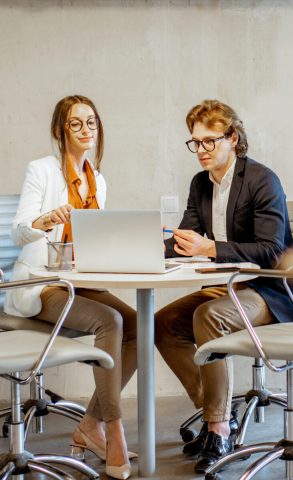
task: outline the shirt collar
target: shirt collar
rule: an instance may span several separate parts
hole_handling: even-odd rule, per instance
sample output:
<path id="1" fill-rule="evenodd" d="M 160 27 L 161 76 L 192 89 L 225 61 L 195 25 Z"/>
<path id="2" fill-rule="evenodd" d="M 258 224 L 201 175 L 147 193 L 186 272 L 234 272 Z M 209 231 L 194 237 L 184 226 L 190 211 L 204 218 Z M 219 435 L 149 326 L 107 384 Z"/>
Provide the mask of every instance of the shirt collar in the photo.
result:
<path id="1" fill-rule="evenodd" d="M 211 171 L 209 173 L 209 180 L 214 184 L 218 186 L 227 186 L 231 185 L 235 168 L 236 161 L 236 157 L 225 174 L 222 178 L 220 185 L 214 178 Z"/>

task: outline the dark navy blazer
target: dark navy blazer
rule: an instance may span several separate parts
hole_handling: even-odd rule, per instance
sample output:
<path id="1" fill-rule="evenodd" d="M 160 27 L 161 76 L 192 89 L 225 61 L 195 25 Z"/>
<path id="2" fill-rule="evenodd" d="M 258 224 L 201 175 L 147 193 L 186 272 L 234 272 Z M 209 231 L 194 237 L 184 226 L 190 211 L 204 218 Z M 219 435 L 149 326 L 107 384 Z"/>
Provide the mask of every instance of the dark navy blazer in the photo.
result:
<path id="1" fill-rule="evenodd" d="M 275 173 L 267 167 L 247 157 L 245 158 L 237 158 L 228 201 L 226 216 L 227 242 L 215 241 L 216 247 L 216 262 L 252 262 L 258 264 L 262 268 L 277 268 L 281 253 L 293 243 L 286 203 L 286 198 L 279 179 Z M 213 184 L 209 179 L 209 171 L 202 171 L 194 176 L 191 182 L 187 206 L 179 228 L 184 229 L 191 229 L 214 240 L 212 229 L 212 210 Z M 260 278 L 246 283 L 251 287 L 255 289 L 264 299 L 277 321 L 283 322 L 293 321 L 293 305 L 286 293 L 281 280 L 268 279 Z M 173 249 L 175 239 L 172 238 L 166 241 L 166 257 L 179 256 Z"/>

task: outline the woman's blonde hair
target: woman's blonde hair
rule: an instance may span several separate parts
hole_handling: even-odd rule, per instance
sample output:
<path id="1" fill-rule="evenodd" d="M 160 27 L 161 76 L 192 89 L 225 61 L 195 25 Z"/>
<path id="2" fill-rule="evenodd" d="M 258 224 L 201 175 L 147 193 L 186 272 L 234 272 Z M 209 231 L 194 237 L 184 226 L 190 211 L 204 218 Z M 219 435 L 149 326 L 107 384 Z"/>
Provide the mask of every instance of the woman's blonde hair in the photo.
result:
<path id="1" fill-rule="evenodd" d="M 66 157 L 65 130 L 65 125 L 68 119 L 68 115 L 73 105 L 78 103 L 85 104 L 91 107 L 96 117 L 98 128 L 98 134 L 94 162 L 94 166 L 99 172 L 104 149 L 104 136 L 102 123 L 94 103 L 87 97 L 80 95 L 74 95 L 72 96 L 68 96 L 60 100 L 55 107 L 51 123 L 51 135 L 57 142 L 61 157 L 61 165 L 64 176 L 66 180 Z"/>
<path id="2" fill-rule="evenodd" d="M 227 105 L 217 100 L 204 100 L 202 103 L 192 108 L 187 115 L 186 120 L 190 133 L 192 133 L 195 122 L 200 122 L 210 129 L 214 129 L 223 131 L 225 135 L 230 136 L 234 132 L 237 134 L 238 140 L 235 150 L 238 157 L 245 157 L 248 149 L 248 145 L 246 133 L 244 129 L 243 124 L 234 110 Z"/>

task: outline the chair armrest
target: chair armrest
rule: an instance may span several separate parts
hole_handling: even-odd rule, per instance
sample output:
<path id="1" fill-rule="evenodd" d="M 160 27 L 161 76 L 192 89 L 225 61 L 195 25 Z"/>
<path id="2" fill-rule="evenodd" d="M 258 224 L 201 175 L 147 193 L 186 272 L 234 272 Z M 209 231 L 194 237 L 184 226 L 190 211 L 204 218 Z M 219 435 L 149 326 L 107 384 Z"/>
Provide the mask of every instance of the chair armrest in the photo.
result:
<path id="1" fill-rule="evenodd" d="M 36 376 L 40 370 L 61 328 L 73 303 L 75 295 L 74 288 L 70 282 L 66 280 L 62 280 L 57 276 L 55 277 L 42 277 L 38 278 L 0 283 L 0 290 L 8 290 L 16 288 L 22 288 L 27 286 L 48 285 L 52 285 L 65 286 L 68 291 L 68 298 L 58 319 L 52 330 L 52 331 L 44 348 L 28 376 L 25 379 L 21 379 L 12 375 L 2 375 L 4 378 L 5 376 L 16 383 L 23 384 L 30 383 Z"/>
<path id="2" fill-rule="evenodd" d="M 227 285 L 228 293 L 240 316 L 260 356 L 271 371 L 280 372 L 287 370 L 289 368 L 288 364 L 278 366 L 271 362 L 266 353 L 258 336 L 236 294 L 233 284 L 236 280 L 236 278 L 242 275 L 248 276 L 250 275 L 254 277 L 258 276 L 270 278 L 282 278 L 286 291 L 292 302 L 293 302 L 293 296 L 287 282 L 288 279 L 293 279 L 293 269 L 282 270 L 258 269 L 241 268 L 231 276 Z"/>

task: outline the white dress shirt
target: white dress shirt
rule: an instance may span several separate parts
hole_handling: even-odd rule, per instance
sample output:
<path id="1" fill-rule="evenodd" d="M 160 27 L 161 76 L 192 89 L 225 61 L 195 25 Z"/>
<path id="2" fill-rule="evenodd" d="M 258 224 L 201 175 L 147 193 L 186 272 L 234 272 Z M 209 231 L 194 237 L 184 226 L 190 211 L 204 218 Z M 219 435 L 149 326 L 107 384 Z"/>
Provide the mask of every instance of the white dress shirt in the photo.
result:
<path id="1" fill-rule="evenodd" d="M 216 182 L 211 172 L 209 172 L 209 178 L 213 183 L 213 189 L 212 212 L 212 228 L 215 241 L 227 241 L 226 222 L 226 213 L 229 196 L 236 162 L 236 159 L 235 159 L 221 180 L 221 183 Z"/>

